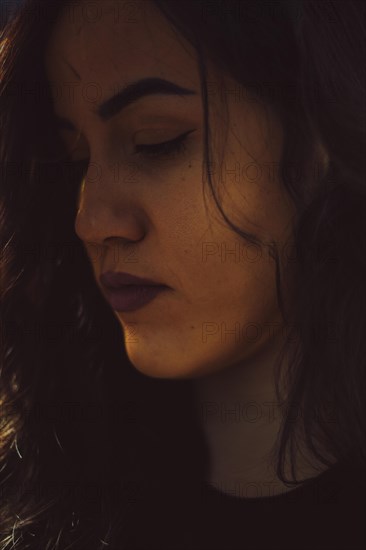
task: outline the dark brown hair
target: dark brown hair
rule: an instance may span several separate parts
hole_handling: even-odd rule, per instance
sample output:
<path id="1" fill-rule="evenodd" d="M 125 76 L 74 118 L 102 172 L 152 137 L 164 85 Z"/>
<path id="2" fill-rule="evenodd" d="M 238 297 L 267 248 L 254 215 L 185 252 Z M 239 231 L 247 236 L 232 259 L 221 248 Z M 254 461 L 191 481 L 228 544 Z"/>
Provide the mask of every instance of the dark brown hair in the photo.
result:
<path id="1" fill-rule="evenodd" d="M 2 32 L 0 55 L 0 210 L 1 282 L 0 293 L 1 351 L 0 374 L 0 548 L 35 549 L 67 548 L 81 550 L 128 549 L 137 536 L 142 519 L 138 512 L 154 491 L 164 494 L 189 494 L 189 488 L 202 479 L 208 463 L 207 449 L 192 409 L 191 381 L 152 380 L 139 374 L 130 363 L 121 342 L 121 329 L 96 287 L 90 262 L 74 231 L 78 186 L 85 166 L 75 166 L 53 155 L 63 147 L 55 137 L 51 96 L 41 61 L 46 42 L 60 11 L 69 5 L 65 0 L 26 0 Z M 339 461 L 350 454 L 365 458 L 365 356 L 366 272 L 365 99 L 365 6 L 356 0 L 336 1 L 221 2 L 158 0 L 154 2 L 174 28 L 195 47 L 200 68 L 206 132 L 205 163 L 212 161 L 208 122 L 209 104 L 205 60 L 208 55 L 218 69 L 231 75 L 244 89 L 279 113 L 284 129 L 284 146 L 280 169 L 281 180 L 297 208 L 294 256 L 297 274 L 290 315 L 282 303 L 281 264 L 274 242 L 269 247 L 276 266 L 279 303 L 288 326 L 288 343 L 297 337 L 289 370 L 285 374 L 288 392 L 279 398 L 291 410 L 293 403 L 302 411 L 295 422 L 289 411 L 278 438 L 278 475 L 286 482 L 282 466 L 287 447 L 294 454 L 298 434 L 304 432 L 308 448 L 326 465 L 331 463 L 318 449 L 323 448 Z M 328 168 L 315 174 L 316 148 L 321 143 L 329 158 Z M 245 240 L 263 246 L 255 235 L 249 235 L 229 221 L 217 200 L 217 205 L 229 226 Z"/>

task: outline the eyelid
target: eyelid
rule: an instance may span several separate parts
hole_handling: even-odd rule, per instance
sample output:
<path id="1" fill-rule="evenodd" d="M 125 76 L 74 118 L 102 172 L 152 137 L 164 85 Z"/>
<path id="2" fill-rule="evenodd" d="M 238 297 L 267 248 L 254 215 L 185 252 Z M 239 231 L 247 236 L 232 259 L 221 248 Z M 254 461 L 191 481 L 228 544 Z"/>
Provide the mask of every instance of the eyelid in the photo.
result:
<path id="1" fill-rule="evenodd" d="M 151 147 L 167 144 L 184 139 L 187 139 L 189 135 L 190 135 L 198 130 L 197 128 L 193 128 L 182 133 L 174 132 L 172 138 L 162 137 L 156 142 L 157 138 L 150 143 L 146 142 L 146 138 L 142 143 L 134 143 L 134 147 L 141 147 L 146 146 L 146 148 Z M 89 154 L 86 154 L 75 148 L 67 154 L 65 160 L 78 168 L 79 167 L 84 165 L 90 161 Z M 144 130 L 142 130 L 133 135 L 137 135 Z M 164 130 L 160 129 L 160 131 L 165 133 L 165 128 Z M 135 152 L 131 153 L 135 155 Z"/>
<path id="2" fill-rule="evenodd" d="M 184 154 L 187 150 L 188 135 L 196 131 L 196 128 L 179 135 L 172 139 L 163 141 L 160 140 L 158 143 L 149 144 L 143 143 L 135 145 L 134 155 L 141 155 L 142 158 L 154 161 L 166 160 L 175 158 L 181 154 Z"/>
<path id="3" fill-rule="evenodd" d="M 133 141 L 135 145 L 142 144 L 147 145 L 151 144 L 152 145 L 171 141 L 183 135 L 187 135 L 195 130 L 195 129 L 184 131 L 177 130 L 176 128 L 168 129 L 165 128 L 163 129 L 146 128 L 138 131 L 133 136 Z M 136 137 L 143 133 L 149 136 L 140 138 L 142 141 L 140 143 L 136 143 Z M 149 143 L 149 139 L 152 139 L 151 143 Z"/>

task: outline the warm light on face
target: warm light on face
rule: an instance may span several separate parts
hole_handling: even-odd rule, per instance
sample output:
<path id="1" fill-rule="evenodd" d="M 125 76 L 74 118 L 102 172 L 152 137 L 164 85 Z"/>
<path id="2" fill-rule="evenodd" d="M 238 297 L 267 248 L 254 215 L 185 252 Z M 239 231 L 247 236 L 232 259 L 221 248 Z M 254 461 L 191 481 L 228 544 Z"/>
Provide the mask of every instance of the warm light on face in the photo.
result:
<path id="1" fill-rule="evenodd" d="M 194 377 L 226 368 L 253 356 L 271 341 L 282 321 L 277 302 L 274 263 L 265 248 L 253 252 L 253 246 L 239 238 L 222 220 L 209 193 L 203 196 L 204 164 L 203 150 L 204 126 L 200 79 L 195 51 L 187 44 L 183 46 L 165 19 L 151 3 L 144 3 L 144 10 L 133 24 L 122 16 L 116 23 L 109 9 L 98 22 L 82 25 L 80 32 L 64 17 L 59 20 L 47 50 L 46 62 L 49 79 L 61 89 L 65 82 L 73 82 L 75 91 L 73 101 L 65 94 L 55 97 L 55 112 L 76 129 L 82 127 L 88 155 L 89 169 L 81 184 L 75 230 L 88 252 L 98 282 L 100 273 L 111 270 L 154 279 L 172 287 L 172 292 L 162 293 L 138 310 L 116 314 L 123 330 L 127 354 L 137 369 L 149 376 L 173 378 Z M 222 205 L 227 216 L 246 231 L 257 235 L 266 242 L 277 242 L 280 252 L 290 234 L 294 209 L 276 177 L 271 177 L 263 167 L 279 163 L 282 149 L 282 130 L 278 119 L 261 105 L 247 100 L 238 102 L 228 93 L 229 135 L 223 149 L 223 163 L 218 167 L 218 155 L 212 170 L 213 183 L 219 186 Z M 215 147 L 224 133 L 222 105 L 219 94 L 210 94 L 210 136 Z M 161 79 L 199 94 L 178 95 L 158 93 L 142 96 L 147 87 L 163 86 Z M 86 91 L 91 82 L 100 93 L 96 102 L 88 101 Z M 130 95 L 108 103 L 109 98 L 124 85 Z M 210 62 L 208 78 L 211 84 L 217 81 L 218 76 Z M 144 82 L 145 88 L 128 88 L 128 83 Z M 103 121 L 97 106 L 107 101 Z M 227 77 L 223 81 L 229 91 L 236 83 Z M 253 179 L 253 162 L 258 164 L 257 179 Z M 141 95 L 131 102 L 133 93 Z"/>

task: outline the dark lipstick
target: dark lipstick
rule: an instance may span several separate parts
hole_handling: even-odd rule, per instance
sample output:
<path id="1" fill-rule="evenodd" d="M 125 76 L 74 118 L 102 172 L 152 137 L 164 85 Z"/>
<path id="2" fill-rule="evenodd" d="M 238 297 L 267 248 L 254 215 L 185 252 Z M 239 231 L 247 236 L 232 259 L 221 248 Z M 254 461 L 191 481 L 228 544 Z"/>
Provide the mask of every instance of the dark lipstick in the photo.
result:
<path id="1" fill-rule="evenodd" d="M 104 293 L 108 301 L 114 310 L 120 312 L 124 312 L 133 311 L 142 307 L 154 299 L 161 292 L 170 288 L 166 285 L 146 278 L 142 278 L 127 273 L 115 272 L 109 271 L 101 275 L 99 280 L 104 290 Z"/>

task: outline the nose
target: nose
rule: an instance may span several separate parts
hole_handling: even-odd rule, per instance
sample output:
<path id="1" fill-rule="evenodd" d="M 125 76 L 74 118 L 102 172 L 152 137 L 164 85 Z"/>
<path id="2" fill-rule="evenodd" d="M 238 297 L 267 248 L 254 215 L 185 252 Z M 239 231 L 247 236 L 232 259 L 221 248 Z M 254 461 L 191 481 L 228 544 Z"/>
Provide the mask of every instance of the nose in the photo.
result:
<path id="1" fill-rule="evenodd" d="M 74 226 L 76 234 L 84 243 L 107 247 L 116 242 L 134 243 L 143 239 L 146 232 L 146 217 L 142 205 L 134 191 L 129 186 L 122 183 L 113 181 L 113 174 L 101 166 L 100 177 L 91 177 L 88 171 L 82 183 L 78 200 L 78 209 Z"/>

